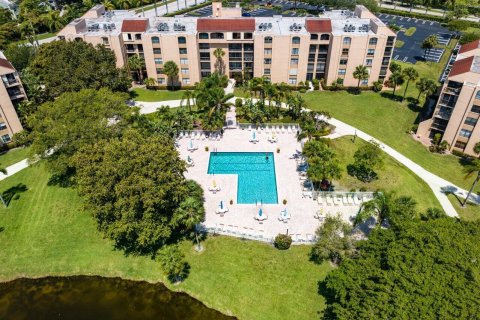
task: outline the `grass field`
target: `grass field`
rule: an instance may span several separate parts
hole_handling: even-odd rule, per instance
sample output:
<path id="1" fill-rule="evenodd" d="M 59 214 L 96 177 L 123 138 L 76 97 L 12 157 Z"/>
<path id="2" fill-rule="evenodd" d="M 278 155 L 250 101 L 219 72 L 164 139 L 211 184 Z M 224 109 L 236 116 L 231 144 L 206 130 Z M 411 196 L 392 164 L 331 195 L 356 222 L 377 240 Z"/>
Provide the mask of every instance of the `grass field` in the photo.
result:
<path id="1" fill-rule="evenodd" d="M 36 38 L 38 41 L 42 40 L 56 36 L 56 32 L 52 33 L 48 33 L 38 34 L 36 37 Z M 16 42 L 17 45 L 20 45 L 28 43 L 28 40 L 21 40 Z"/>
<path id="2" fill-rule="evenodd" d="M 73 189 L 47 185 L 49 176 L 41 163 L 24 170 L 0 183 L 0 192 L 15 186 L 18 191 L 22 189 L 20 184 L 24 184 L 28 190 L 17 194 L 19 198 L 12 201 L 7 209 L 0 208 L 0 242 L 2 246 L 0 257 L 0 282 L 20 277 L 40 277 L 50 275 L 97 275 L 155 282 L 165 280 L 158 263 L 147 257 L 126 257 L 120 252 L 113 250 L 111 241 L 104 239 L 96 229 L 94 220 L 89 213 L 83 211 L 81 200 Z M 331 268 L 328 264 L 316 265 L 308 261 L 309 246 L 296 246 L 287 251 L 279 251 L 265 244 L 225 237 L 209 237 L 204 244 L 206 249 L 201 255 L 194 252 L 191 241 L 182 242 L 182 248 L 191 267 L 189 276 L 182 284 L 175 286 L 168 284 L 172 289 L 184 291 L 199 299 L 209 306 L 225 313 L 236 315 L 241 319 L 314 319 L 324 307 L 324 298 L 318 294 L 317 282 L 322 279 Z"/>
<path id="3" fill-rule="evenodd" d="M 407 36 L 412 36 L 416 31 L 416 27 L 411 27 L 407 29 L 406 29 L 404 33 L 406 37 Z"/>
<path id="4" fill-rule="evenodd" d="M 404 42 L 400 40 L 396 40 L 395 44 L 395 48 L 399 48 L 403 47 L 405 43 Z"/>
<path id="5" fill-rule="evenodd" d="M 184 90 L 171 91 L 167 90 L 151 90 L 140 88 L 138 88 L 131 91 L 132 98 L 137 101 L 152 102 L 160 101 L 175 100 L 181 99 L 184 92 Z"/>
<path id="6" fill-rule="evenodd" d="M 459 215 L 461 219 L 463 219 L 469 221 L 473 221 L 480 220 L 480 209 L 478 205 L 475 205 L 471 203 L 467 203 L 466 207 L 461 207 L 461 204 L 464 199 L 463 198 L 459 198 L 454 195 L 450 194 L 448 197 L 451 202 Z"/>
<path id="7" fill-rule="evenodd" d="M 21 148 L 16 148 L 8 151 L 2 154 L 0 154 L 0 166 L 5 168 L 24 159 L 28 157 L 29 148 L 19 147 Z"/>
<path id="8" fill-rule="evenodd" d="M 354 177 L 348 175 L 346 166 L 354 161 L 353 156 L 356 150 L 367 143 L 357 137 L 354 144 L 351 136 L 346 136 L 332 140 L 332 147 L 336 152 L 342 168 L 343 172 L 342 178 L 336 182 L 338 185 L 337 189 L 348 191 L 352 189 L 358 190 L 363 187 L 370 191 L 375 191 L 381 189 L 387 191 L 394 191 L 399 196 L 410 196 L 416 200 L 420 211 L 424 211 L 430 207 L 434 207 L 441 208 L 440 204 L 427 184 L 410 170 L 382 151 L 384 155 L 384 167 L 377 171 L 379 178 L 371 183 L 364 183 Z"/>

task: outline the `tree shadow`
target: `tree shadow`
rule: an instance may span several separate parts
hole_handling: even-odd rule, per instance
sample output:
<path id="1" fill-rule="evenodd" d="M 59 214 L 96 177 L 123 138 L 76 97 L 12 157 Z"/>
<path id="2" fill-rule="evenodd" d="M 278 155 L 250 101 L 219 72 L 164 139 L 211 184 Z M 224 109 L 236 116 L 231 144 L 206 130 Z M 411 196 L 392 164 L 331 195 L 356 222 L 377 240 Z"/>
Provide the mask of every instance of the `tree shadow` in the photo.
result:
<path id="1" fill-rule="evenodd" d="M 20 197 L 20 193 L 22 193 L 28 190 L 27 186 L 22 183 L 20 183 L 15 186 L 13 186 L 6 190 L 2 193 L 2 197 L 4 201 L 7 208 L 12 200 L 16 200 Z"/>
<path id="2" fill-rule="evenodd" d="M 401 102 L 402 100 L 402 96 L 400 96 L 395 94 L 395 95 L 391 92 L 381 92 L 380 95 L 384 98 L 386 98 L 390 100 L 395 101 Z"/>
<path id="3" fill-rule="evenodd" d="M 74 185 L 73 178 L 74 176 L 73 171 L 72 173 L 62 174 L 53 174 L 49 179 L 47 183 L 48 186 L 59 186 L 64 188 L 71 187 Z"/>
<path id="4" fill-rule="evenodd" d="M 322 280 L 318 281 L 317 285 L 318 291 L 317 289 L 318 294 L 324 297 L 326 302 L 326 307 L 322 314 L 320 312 L 321 319 L 325 320 L 330 319 L 334 319 L 336 318 L 333 312 L 332 305 L 336 300 L 335 299 L 335 294 L 332 290 L 328 288 L 326 284 L 326 280 Z"/>
<path id="5" fill-rule="evenodd" d="M 6 230 L 5 229 L 4 227 L 0 227 L 0 233 L 1 233 Z"/>

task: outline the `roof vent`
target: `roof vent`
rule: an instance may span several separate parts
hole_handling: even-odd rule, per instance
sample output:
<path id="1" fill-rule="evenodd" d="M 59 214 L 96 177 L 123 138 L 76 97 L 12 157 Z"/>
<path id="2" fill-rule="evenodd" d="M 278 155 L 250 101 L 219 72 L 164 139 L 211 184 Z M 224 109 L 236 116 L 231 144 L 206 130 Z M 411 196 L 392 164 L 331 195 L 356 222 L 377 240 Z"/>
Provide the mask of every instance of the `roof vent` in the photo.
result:
<path id="1" fill-rule="evenodd" d="M 92 32 L 99 31 L 100 27 L 101 26 L 97 23 L 92 23 L 94 24 L 91 24 L 87 26 L 87 30 L 88 32 Z"/>
<path id="2" fill-rule="evenodd" d="M 293 32 L 297 32 L 301 31 L 301 30 L 303 26 L 303 25 L 295 23 L 294 22 L 291 26 L 290 24 L 289 30 Z"/>
<path id="3" fill-rule="evenodd" d="M 169 27 L 167 23 L 162 22 L 157 25 L 157 30 L 161 32 L 167 32 L 169 31 Z"/>

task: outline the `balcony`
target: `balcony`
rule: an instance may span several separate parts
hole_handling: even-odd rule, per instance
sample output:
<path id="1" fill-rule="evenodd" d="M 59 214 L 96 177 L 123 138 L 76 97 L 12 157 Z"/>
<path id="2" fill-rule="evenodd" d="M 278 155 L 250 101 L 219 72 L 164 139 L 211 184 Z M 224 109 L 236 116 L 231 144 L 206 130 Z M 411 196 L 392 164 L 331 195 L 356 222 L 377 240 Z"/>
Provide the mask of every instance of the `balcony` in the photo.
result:
<path id="1" fill-rule="evenodd" d="M 438 118 L 444 119 L 445 120 L 449 120 L 451 116 L 452 112 L 441 111 L 437 111 L 434 116 Z"/>
<path id="2" fill-rule="evenodd" d="M 22 91 L 18 90 L 12 91 L 14 90 L 9 90 L 8 93 L 11 100 L 20 99 L 25 97 L 24 93 Z"/>
<path id="3" fill-rule="evenodd" d="M 461 89 L 462 88 L 452 88 L 447 86 L 446 88 L 445 86 L 444 92 L 446 93 L 458 95 L 460 93 Z"/>
<path id="4" fill-rule="evenodd" d="M 446 127 L 446 125 L 439 124 L 433 123 L 432 122 L 431 129 L 434 129 L 440 131 L 445 131 Z"/>

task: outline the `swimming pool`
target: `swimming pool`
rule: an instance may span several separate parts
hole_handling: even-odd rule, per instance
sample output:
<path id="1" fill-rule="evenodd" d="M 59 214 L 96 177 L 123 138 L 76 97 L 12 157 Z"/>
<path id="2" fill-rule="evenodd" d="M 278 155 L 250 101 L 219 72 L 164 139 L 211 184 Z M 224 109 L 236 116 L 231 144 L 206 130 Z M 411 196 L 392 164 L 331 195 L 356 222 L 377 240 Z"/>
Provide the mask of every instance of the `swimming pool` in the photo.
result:
<path id="1" fill-rule="evenodd" d="M 208 170 L 208 174 L 238 174 L 237 197 L 237 203 L 242 204 L 252 204 L 258 202 L 269 204 L 278 204 L 276 181 L 274 159 L 274 154 L 271 152 L 212 152 L 210 155 Z"/>

